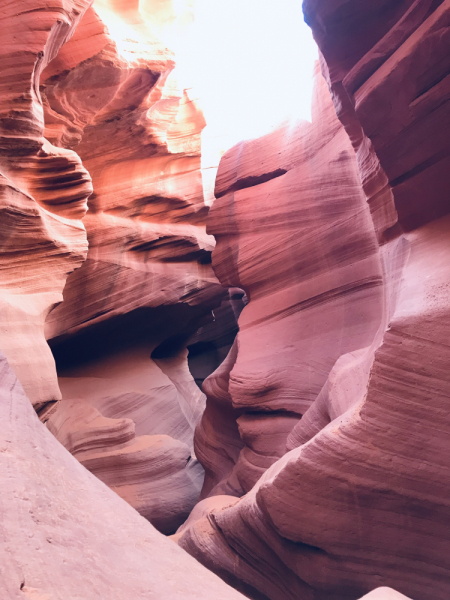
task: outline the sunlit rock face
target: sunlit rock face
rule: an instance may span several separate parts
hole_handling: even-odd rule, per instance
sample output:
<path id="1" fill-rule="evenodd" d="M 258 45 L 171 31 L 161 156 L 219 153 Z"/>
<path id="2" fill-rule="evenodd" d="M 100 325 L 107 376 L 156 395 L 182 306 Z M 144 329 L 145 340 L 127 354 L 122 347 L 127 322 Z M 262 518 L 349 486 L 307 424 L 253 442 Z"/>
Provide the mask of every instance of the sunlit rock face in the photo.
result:
<path id="1" fill-rule="evenodd" d="M 0 344 L 19 379 L 0 355 L 0 429 L 2 589 L 9 599 L 92 598 L 241 598 L 179 549 L 175 542 L 250 598 L 277 600 L 449 600 L 449 416 L 450 362 L 448 153 L 448 1 L 371 2 L 306 0 L 305 13 L 320 47 L 323 80 L 317 72 L 312 123 L 290 123 L 259 140 L 239 144 L 222 159 L 207 231 L 200 173 L 200 132 L 205 122 L 195 102 L 170 78 L 174 58 L 153 33 L 175 17 L 171 1 L 134 2 L 97 0 L 95 10 L 82 0 L 30 1 L 2 6 L 0 125 L 1 282 Z M 218 364 L 232 342 L 242 305 L 238 337 L 217 370 L 202 384 L 208 403 L 187 368 L 187 347 L 193 348 L 191 362 L 199 384 L 212 366 L 210 348 Z M 45 424 L 39 423 L 19 380 Z M 174 537 L 165 541 L 150 524 Z"/>
<path id="2" fill-rule="evenodd" d="M 204 495 L 214 493 L 241 494 L 250 490 L 266 469 L 285 453 L 287 436 L 318 395 L 339 355 L 370 345 L 380 322 L 382 311 L 382 268 L 369 211 L 360 185 L 354 153 L 345 131 L 337 118 L 324 81 L 318 72 L 313 122 L 292 123 L 261 139 L 242 143 L 226 153 L 221 162 L 216 183 L 216 201 L 209 216 L 208 229 L 218 240 L 213 255 L 213 266 L 222 283 L 244 288 L 249 300 L 239 319 L 240 331 L 233 351 L 222 366 L 203 385 L 209 399 L 207 409 L 196 436 L 197 452 L 208 471 Z M 225 433 L 224 421 L 231 424 L 227 442 L 217 447 L 217 466 L 212 448 Z"/>
<path id="3" fill-rule="evenodd" d="M 7 34 L 1 68 L 5 71 L 2 100 L 1 193 L 3 233 L 0 258 L 2 270 L 0 344 L 44 421 L 60 442 L 88 468 L 164 532 L 172 534 L 187 517 L 198 498 L 204 474 L 193 454 L 193 433 L 203 411 L 205 399 L 188 370 L 186 344 L 200 326 L 213 322 L 212 309 L 219 307 L 226 292 L 215 277 L 210 264 L 214 238 L 205 231 L 206 208 L 202 190 L 200 135 L 205 123 L 201 111 L 185 92 L 180 91 L 171 75 L 175 63 L 172 53 L 159 42 L 136 6 L 97 2 L 95 11 L 88 3 L 63 2 L 52 10 L 36 1 L 25 14 L 3 13 L 2 27 Z M 154 12 L 154 29 L 169 17 Z"/>
<path id="4" fill-rule="evenodd" d="M 99 4 L 99 14 L 90 8 L 70 41 L 41 75 L 48 138 L 61 145 L 75 148 L 92 177 L 94 190 L 85 222 L 89 244 L 88 260 L 67 280 L 63 303 L 51 312 L 46 323 L 46 334 L 56 358 L 63 400 L 46 423 L 51 431 L 88 468 L 164 532 L 171 533 L 185 520 L 200 495 L 203 471 L 192 455 L 193 432 L 204 409 L 204 397 L 188 371 L 185 346 L 188 339 L 220 304 L 225 292 L 215 277 L 209 264 L 215 238 L 205 233 L 205 209 L 200 168 L 200 134 L 204 124 L 202 113 L 185 93 L 180 93 L 170 75 L 174 65 L 173 56 L 152 34 L 137 10 L 123 14 L 113 6 Z M 122 46 L 122 38 L 111 38 L 118 27 L 128 46 Z"/>
<path id="5" fill-rule="evenodd" d="M 333 104 L 344 130 L 326 117 L 327 91 L 321 86 L 312 125 L 320 162 L 313 153 L 304 152 L 302 177 L 295 178 L 296 143 L 282 131 L 231 150 L 222 158 L 209 228 L 218 236 L 212 262 L 221 281 L 245 288 L 250 301 L 242 313 L 236 346 L 227 363 L 207 380 L 208 405 L 196 438 L 202 462 L 205 449 L 208 487 L 204 495 L 228 494 L 230 504 L 221 501 L 180 532 L 180 545 L 239 589 L 251 589 L 254 598 L 324 600 L 409 597 L 424 600 L 448 599 L 450 589 L 448 482 L 450 478 L 449 362 L 450 356 L 448 169 L 447 100 L 449 3 L 445 2 L 363 3 L 307 0 L 305 13 L 322 52 L 322 71 L 330 87 Z M 305 293 L 296 311 L 277 300 L 288 285 L 295 291 L 303 282 Z M 220 412 L 227 411 L 227 436 L 219 435 Z M 358 297 L 356 281 L 377 281 Z M 289 277 L 297 246 L 303 246 L 302 257 Z M 350 179 L 346 165 L 351 165 L 356 179 Z M 287 223 L 277 241 L 274 231 Z M 338 279 L 348 268 L 348 279 Z M 231 497 L 248 493 L 233 503 Z M 289 227 L 298 233 L 288 238 Z M 313 174 L 317 185 L 308 185 Z"/>

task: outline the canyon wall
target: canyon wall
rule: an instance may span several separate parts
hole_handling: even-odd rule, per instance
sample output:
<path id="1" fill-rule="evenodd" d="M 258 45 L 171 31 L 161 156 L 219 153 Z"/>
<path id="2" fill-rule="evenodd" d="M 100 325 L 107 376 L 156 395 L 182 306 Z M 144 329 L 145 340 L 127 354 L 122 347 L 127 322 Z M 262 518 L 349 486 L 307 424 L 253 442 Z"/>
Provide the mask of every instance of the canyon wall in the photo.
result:
<path id="1" fill-rule="evenodd" d="M 218 239 L 212 262 L 221 283 L 242 287 L 250 299 L 239 320 L 240 331 L 229 358 L 204 384 L 208 405 L 195 437 L 197 453 L 207 470 L 202 500 L 176 538 L 182 547 L 234 586 L 257 599 L 351 600 L 380 586 L 389 586 L 416 600 L 445 600 L 450 591 L 448 483 L 450 479 L 448 406 L 449 400 L 449 255 L 450 213 L 447 161 L 450 147 L 448 142 L 449 2 L 370 2 L 306 0 L 304 11 L 321 51 L 321 70 L 330 91 L 318 80 L 312 122 L 288 126 L 260 139 L 238 145 L 223 156 L 216 183 L 216 199 L 207 228 Z M 393 597 L 395 593 L 380 589 L 367 597 Z"/>
<path id="2" fill-rule="evenodd" d="M 85 221 L 90 250 L 83 266 L 69 277 L 64 292 L 64 301 L 49 314 L 45 331 L 56 360 L 63 400 L 47 421 L 48 428 L 87 467 L 163 531 L 171 534 L 186 518 L 198 497 L 203 475 L 200 465 L 192 457 L 193 431 L 204 409 L 204 398 L 188 371 L 185 343 L 220 303 L 225 292 L 212 273 L 210 256 L 215 240 L 205 232 L 205 209 L 200 168 L 200 135 L 204 122 L 201 112 L 185 93 L 180 93 L 171 74 L 174 64 L 172 54 L 156 39 L 138 11 L 121 13 L 101 4 L 87 11 L 75 34 L 41 76 L 48 138 L 62 145 L 74 147 L 91 175 L 94 189 Z M 116 40 L 111 36 L 117 21 L 120 28 Z"/>
<path id="3" fill-rule="evenodd" d="M 382 273 L 378 248 L 365 198 L 360 185 L 353 150 L 344 130 L 336 117 L 325 83 L 317 74 L 313 122 L 291 123 L 260 140 L 243 142 L 228 152 L 222 160 L 216 182 L 216 200 L 208 220 L 208 230 L 216 236 L 217 244 L 213 254 L 214 270 L 224 285 L 236 285 L 244 289 L 250 301 L 243 311 L 239 321 L 240 330 L 233 353 L 216 373 L 208 379 L 204 388 L 209 395 L 208 407 L 196 436 L 196 451 L 207 469 L 214 492 L 240 495 L 250 490 L 266 469 L 285 453 L 287 435 L 316 398 L 338 356 L 370 344 L 379 325 L 382 311 Z M 222 422 L 225 405 L 232 409 L 235 428 L 242 445 L 237 459 L 230 462 L 225 475 L 222 451 L 217 457 L 218 465 L 210 464 L 214 456 L 211 447 L 224 432 Z"/>
<path id="4" fill-rule="evenodd" d="M 137 5 L 124 7 L 113 2 L 80 3 L 63 1 L 53 11 L 36 0 L 24 13 L 10 7 L 0 22 L 5 39 L 1 166 L 2 180 L 1 303 L 0 344 L 41 418 L 56 438 L 86 466 L 161 530 L 171 534 L 185 520 L 199 497 L 204 472 L 193 454 L 193 432 L 204 409 L 205 399 L 188 370 L 186 346 L 200 326 L 207 327 L 212 341 L 236 327 L 234 312 L 214 326 L 212 309 L 219 308 L 227 293 L 213 274 L 210 257 L 215 241 L 205 230 L 206 207 L 202 188 L 200 134 L 205 124 L 201 110 L 186 92 L 180 91 L 173 76 L 174 56 L 153 33 L 159 25 L 156 12 L 150 25 Z"/>
<path id="5" fill-rule="evenodd" d="M 258 600 L 369 600 L 447 600 L 450 592 L 449 461 L 450 208 L 448 178 L 450 0 L 359 1 L 305 0 L 304 11 L 321 51 L 311 122 L 289 122 L 263 138 L 240 143 L 224 155 L 217 176 L 214 204 L 208 216 L 202 191 L 200 133 L 205 123 L 197 103 L 175 85 L 173 55 L 154 34 L 174 18 L 172 3 L 65 0 L 29 0 L 0 6 L 0 349 L 0 461 L 2 492 L 0 499 L 0 597 L 38 599 L 95 598 L 243 598 L 240 592 Z M 232 590 L 200 562 L 240 591 Z M 166 534 L 177 533 L 167 541 L 153 526 Z"/>
<path id="6" fill-rule="evenodd" d="M 1 51 L 0 152 L 1 222 L 0 256 L 2 273 L 0 299 L 1 306 L 0 335 L 1 346 L 34 405 L 39 409 L 49 401 L 60 398 L 53 358 L 44 336 L 45 320 L 52 307 L 62 300 L 62 293 L 68 274 L 83 263 L 87 253 L 86 233 L 81 220 L 87 209 L 87 199 L 92 191 L 91 178 L 77 154 L 69 149 L 55 147 L 44 136 L 44 116 L 39 87 L 41 73 L 74 31 L 90 3 L 86 1 L 59 0 L 44 11 L 40 1 L 25 3 L 21 13 L 13 3 L 1 6 Z"/>
<path id="7" fill-rule="evenodd" d="M 90 2 L 63 0 L 51 3 L 34 0 L 0 5 L 0 139 L 1 232 L 0 245 L 0 348 L 0 393 L 0 467 L 2 492 L 0 502 L 0 595 L 2 599 L 137 598 L 160 597 L 237 599 L 242 597 L 163 536 L 100 479 L 116 489 L 160 528 L 172 530 L 185 518 L 200 491 L 202 472 L 191 455 L 192 433 L 205 401 L 187 370 L 185 342 L 200 325 L 209 323 L 211 308 L 220 305 L 224 292 L 211 271 L 209 255 L 215 240 L 205 233 L 199 162 L 199 133 L 203 124 L 200 111 L 168 81 L 174 57 L 155 39 L 138 43 L 126 30 L 131 53 L 125 60 L 98 14 L 89 8 Z M 151 35 L 132 10 L 126 15 L 145 37 Z M 61 377 L 58 381 L 54 358 L 45 338 L 51 341 Z M 120 32 L 128 29 L 124 21 L 118 20 Z M 59 308 L 64 294 L 67 310 Z M 90 196 L 89 217 L 83 222 Z M 79 463 L 84 464 L 100 477 L 95 477 Z"/>

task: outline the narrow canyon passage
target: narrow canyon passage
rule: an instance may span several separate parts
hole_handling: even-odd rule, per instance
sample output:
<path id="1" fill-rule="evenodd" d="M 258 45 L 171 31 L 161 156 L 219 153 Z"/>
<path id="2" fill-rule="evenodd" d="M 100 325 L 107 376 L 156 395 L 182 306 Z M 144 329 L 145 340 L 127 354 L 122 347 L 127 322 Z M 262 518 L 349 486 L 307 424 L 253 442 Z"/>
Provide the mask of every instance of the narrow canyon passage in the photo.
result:
<path id="1" fill-rule="evenodd" d="M 327 600 L 447 600 L 450 596 L 450 378 L 449 143 L 450 0 L 343 1 L 217 2 L 201 0 L 73 0 L 0 2 L 0 571 L 0 600 L 188 599 Z"/>

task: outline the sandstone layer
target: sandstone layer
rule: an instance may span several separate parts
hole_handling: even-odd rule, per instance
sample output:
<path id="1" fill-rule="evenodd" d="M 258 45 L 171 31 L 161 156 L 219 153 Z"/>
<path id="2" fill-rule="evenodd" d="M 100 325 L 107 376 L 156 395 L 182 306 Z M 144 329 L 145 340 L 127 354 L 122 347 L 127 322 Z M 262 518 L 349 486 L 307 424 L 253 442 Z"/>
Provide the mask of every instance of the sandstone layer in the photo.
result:
<path id="1" fill-rule="evenodd" d="M 0 293 L 0 345 L 20 379 L 34 405 L 39 408 L 49 401 L 60 399 L 53 358 L 44 336 L 44 324 L 49 311 L 62 300 L 62 293 L 68 274 L 81 265 L 87 254 L 86 233 L 81 220 L 87 209 L 86 201 L 92 190 L 91 178 L 74 151 L 54 146 L 44 136 L 44 117 L 39 85 L 41 73 L 56 55 L 61 46 L 70 38 L 89 4 L 88 0 L 58 0 L 44 10 L 40 0 L 21 3 L 22 12 L 15 3 L 4 3 L 0 8 L 0 192 L 1 214 L 0 263 L 1 274 Z"/>
<path id="2" fill-rule="evenodd" d="M 88 468 L 166 533 L 173 533 L 186 518 L 199 496 L 204 473 L 193 454 L 193 432 L 204 409 L 205 399 L 188 371 L 186 344 L 199 327 L 213 321 L 211 309 L 219 307 L 226 292 L 212 273 L 210 257 L 215 241 L 205 230 L 206 215 L 200 166 L 200 135 L 205 123 L 201 111 L 185 92 L 179 90 L 172 75 L 174 55 L 158 41 L 138 6 L 121 7 L 112 2 L 61 3 L 53 9 L 37 1 L 21 14 L 11 6 L 1 20 L 6 36 L 2 103 L 4 132 L 1 158 L 3 230 L 1 253 L 2 283 L 0 297 L 2 312 L 0 344 L 48 428 Z M 17 76 L 15 61 L 21 65 L 22 75 Z"/>
<path id="3" fill-rule="evenodd" d="M 209 229 L 218 239 L 212 262 L 221 283 L 243 287 L 250 301 L 240 317 L 237 342 L 227 361 L 206 383 L 207 407 L 196 437 L 196 447 L 208 473 L 203 495 L 246 496 L 210 510 L 183 531 L 178 543 L 231 584 L 259 599 L 341 600 L 402 594 L 417 600 L 446 600 L 450 591 L 448 484 L 450 480 L 448 402 L 450 349 L 448 172 L 448 95 L 450 2 L 335 2 L 307 0 L 304 10 L 322 52 L 321 65 L 341 127 L 331 112 L 329 92 L 319 83 L 312 124 L 296 126 L 304 151 L 299 152 L 293 128 L 285 128 L 256 141 L 240 144 L 222 157 Z M 397 593 L 384 590 L 368 593 L 379 586 L 396 588 Z"/>
<path id="4" fill-rule="evenodd" d="M 132 2 L 73 0 L 26 0 L 0 6 L 0 349 L 0 469 L 0 595 L 6 599 L 113 598 L 242 598 L 199 562 L 249 597 L 258 600 L 448 600 L 450 594 L 449 417 L 450 383 L 449 128 L 450 0 L 304 0 L 305 15 L 321 50 L 311 122 L 290 122 L 261 139 L 240 143 L 223 156 L 217 176 L 214 205 L 208 217 L 202 190 L 200 156 L 201 111 L 186 91 L 179 90 L 173 77 L 174 57 L 154 35 L 173 18 L 172 2 Z M 151 523 L 174 538 L 164 540 Z M 195 379 L 188 371 L 188 347 Z"/>
<path id="5" fill-rule="evenodd" d="M 185 348 L 191 335 L 210 318 L 211 309 L 219 306 L 225 292 L 212 273 L 210 256 L 215 240 L 205 232 L 205 208 L 200 167 L 200 134 L 204 124 L 202 113 L 186 94 L 180 93 L 171 74 L 174 64 L 172 54 L 155 38 L 137 8 L 124 13 L 112 4 L 102 3 L 87 12 L 75 34 L 41 76 L 48 136 L 57 144 L 75 148 L 92 177 L 94 191 L 85 220 L 90 250 L 84 265 L 70 276 L 64 291 L 64 302 L 51 312 L 46 323 L 46 333 L 57 362 L 63 400 L 47 422 L 50 430 L 81 462 L 165 533 L 172 533 L 185 520 L 197 500 L 202 482 L 202 469 L 193 456 L 192 435 L 204 408 L 204 398 L 188 371 Z M 99 426 L 100 419 L 110 420 Z"/>
<path id="6" fill-rule="evenodd" d="M 361 177 L 374 220 L 374 225 L 380 236 L 388 238 L 398 232 L 397 221 L 404 230 L 411 230 L 450 212 L 448 189 L 449 148 L 447 132 L 450 125 L 448 103 L 450 91 L 449 78 L 449 3 L 445 0 L 407 0 L 392 3 L 382 0 L 361 3 L 351 0 L 334 3 L 324 0 L 304 0 L 305 19 L 311 27 L 323 57 L 322 69 L 332 92 L 337 113 L 345 127 L 355 148 Z"/>
<path id="7" fill-rule="evenodd" d="M 236 600 L 243 598 L 157 531 L 128 504 L 90 473 L 62 447 L 39 420 L 5 358 L 0 356 L 0 466 L 2 477 L 0 544 L 0 597 L 4 600 L 64 600 L 75 598 L 93 600 L 100 597 L 115 600 L 166 598 L 173 600 L 203 599 Z"/>
<path id="8" fill-rule="evenodd" d="M 223 156 L 216 181 L 216 200 L 208 219 L 208 231 L 215 235 L 217 242 L 213 255 L 214 269 L 224 285 L 235 285 L 244 289 L 250 301 L 241 314 L 236 346 L 224 364 L 206 382 L 204 388 L 209 398 L 206 412 L 196 436 L 196 450 L 208 472 L 207 492 L 241 494 L 250 490 L 265 470 L 286 452 L 286 437 L 318 395 L 339 355 L 370 345 L 379 325 L 382 311 L 382 268 L 369 210 L 359 181 L 354 153 L 345 131 L 337 118 L 324 81 L 317 75 L 313 122 L 290 123 L 264 138 L 239 144 Z M 239 438 L 242 448 L 237 452 L 219 450 L 217 466 L 212 465 L 213 455 L 211 448 L 224 433 L 224 411 L 229 411 L 234 424 L 234 435 L 228 439 L 232 446 Z M 224 473 L 224 454 L 230 458 L 228 473 Z"/>

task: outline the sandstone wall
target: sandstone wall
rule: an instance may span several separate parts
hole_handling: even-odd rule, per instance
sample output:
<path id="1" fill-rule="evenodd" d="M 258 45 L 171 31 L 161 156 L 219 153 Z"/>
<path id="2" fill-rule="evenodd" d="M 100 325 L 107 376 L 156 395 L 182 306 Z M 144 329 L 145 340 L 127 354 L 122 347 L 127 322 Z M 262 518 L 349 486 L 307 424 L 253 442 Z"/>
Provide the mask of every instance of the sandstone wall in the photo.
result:
<path id="1" fill-rule="evenodd" d="M 329 149 L 314 163 L 314 153 L 300 155 L 300 167 L 293 166 L 297 143 L 283 131 L 234 148 L 223 157 L 216 186 L 216 201 L 209 226 L 219 240 L 212 260 L 220 280 L 245 288 L 251 301 L 242 314 L 235 352 L 227 367 L 210 376 L 208 404 L 195 441 L 211 458 L 210 440 L 216 439 L 216 460 L 204 461 L 211 483 L 206 491 L 210 508 L 181 533 L 180 545 L 240 590 L 250 589 L 254 598 L 334 600 L 355 599 L 379 586 L 390 586 L 417 600 L 447 599 L 450 589 L 448 484 L 450 476 L 448 455 L 449 347 L 449 219 L 447 158 L 449 43 L 449 2 L 335 2 L 307 0 L 304 10 L 322 52 L 321 65 L 342 129 L 318 111 L 329 93 L 322 88 L 310 131 L 319 137 L 315 147 Z M 304 280 L 304 295 L 296 310 L 277 301 L 285 288 L 292 290 L 286 297 L 292 300 Z M 227 409 L 229 435 L 223 440 L 216 433 L 222 408 Z M 239 496 L 247 492 L 240 500 L 213 502 L 215 493 Z M 322 271 L 329 288 L 317 286 Z M 359 292 L 357 281 L 374 282 Z M 301 125 L 303 141 L 308 139 L 308 125 Z M 371 596 L 390 597 L 386 589 Z M 348 265 L 348 279 L 338 279 Z"/>
<path id="2" fill-rule="evenodd" d="M 448 130 L 450 0 L 305 0 L 304 11 L 321 51 L 311 123 L 289 123 L 262 139 L 239 143 L 222 158 L 207 228 L 200 173 L 200 133 L 204 123 L 199 106 L 175 86 L 172 55 L 155 36 L 155 29 L 173 19 L 171 3 L 96 1 L 95 10 L 83 0 L 29 1 L 0 6 L 0 310 L 0 379 L 1 545 L 0 592 L 5 598 L 54 598 L 241 597 L 153 529 L 172 534 L 182 548 L 247 596 L 260 600 L 330 600 L 383 599 L 448 600 L 450 590 L 449 419 L 450 360 Z M 244 291 L 247 303 L 239 319 L 239 333 L 222 365 L 204 382 L 207 403 L 187 368 L 186 345 L 212 343 L 220 360 L 241 307 L 223 304 L 219 339 L 208 329 L 226 294 L 222 286 Z"/>
<path id="3" fill-rule="evenodd" d="M 76 152 L 53 146 L 44 136 L 45 123 L 39 85 L 42 71 L 72 34 L 90 3 L 86 1 L 59 0 L 42 11 L 42 3 L 37 0 L 23 4 L 24 12 L 18 11 L 15 3 L 4 4 L 0 9 L 1 46 L 0 69 L 0 170 L 1 234 L 0 243 L 1 293 L 0 345 L 20 378 L 33 404 L 38 408 L 50 400 L 60 399 L 53 358 L 44 336 L 44 323 L 49 312 L 62 298 L 62 293 L 68 274 L 83 263 L 87 252 L 86 233 L 81 220 L 87 209 L 86 199 L 92 192 L 91 178 Z"/>
<path id="4" fill-rule="evenodd" d="M 185 520 L 198 498 L 204 474 L 193 453 L 193 431 L 203 411 L 206 400 L 188 371 L 186 344 L 199 327 L 212 321 L 211 309 L 219 307 L 226 292 L 214 276 L 210 262 L 215 239 L 205 231 L 206 212 L 200 166 L 200 135 L 205 123 L 200 108 L 177 85 L 171 73 L 175 64 L 173 54 L 156 38 L 157 14 L 150 25 L 137 5 L 124 7 L 115 3 L 62 3 L 53 10 L 36 1 L 25 14 L 9 8 L 1 22 L 5 37 L 3 117 L 2 170 L 3 235 L 0 256 L 2 270 L 0 344 L 49 430 L 87 467 L 163 531 L 171 534 Z M 17 73 L 16 62 L 24 72 Z"/>
<path id="5" fill-rule="evenodd" d="M 215 389 L 227 389 L 228 404 L 233 411 L 244 447 L 226 480 L 218 472 L 212 475 L 217 491 L 239 495 L 250 490 L 265 470 L 285 453 L 287 435 L 316 398 L 337 358 L 342 354 L 370 344 L 379 325 L 382 313 L 382 274 L 379 253 L 368 208 L 359 181 L 353 150 L 346 134 L 336 116 L 324 82 L 317 73 L 313 123 L 292 123 L 260 140 L 244 142 L 230 150 L 222 160 L 216 182 L 216 200 L 208 219 L 208 229 L 218 240 L 213 255 L 213 267 L 224 285 L 235 285 L 245 289 L 249 302 L 240 316 L 235 360 L 230 359 L 207 381 L 205 389 L 210 395 L 207 411 L 196 437 L 197 452 L 205 462 L 211 460 L 210 448 L 219 430 L 224 435 L 220 418 L 212 428 L 213 413 L 226 402 Z M 220 381 L 229 376 L 228 383 Z"/>
<path id="6" fill-rule="evenodd" d="M 137 8 L 124 14 L 114 5 L 98 4 L 98 13 L 90 8 L 71 39 L 41 76 L 48 136 L 63 146 L 75 147 L 92 177 L 94 192 L 89 201 L 89 211 L 85 219 L 89 243 L 88 259 L 67 281 L 63 303 L 53 310 L 46 322 L 46 333 L 57 362 L 63 401 L 48 421 L 48 427 L 86 466 L 162 530 L 170 534 L 183 522 L 196 502 L 203 477 L 201 467 L 191 458 L 193 431 L 204 408 L 204 398 L 187 369 L 185 343 L 221 301 L 224 292 L 212 273 L 209 257 L 215 240 L 205 232 L 205 209 L 200 168 L 200 134 L 205 122 L 195 103 L 178 90 L 171 74 L 174 64 L 173 56 L 155 37 Z M 116 436 L 125 419 L 131 431 Z M 76 434 L 76 449 L 70 440 Z"/>

